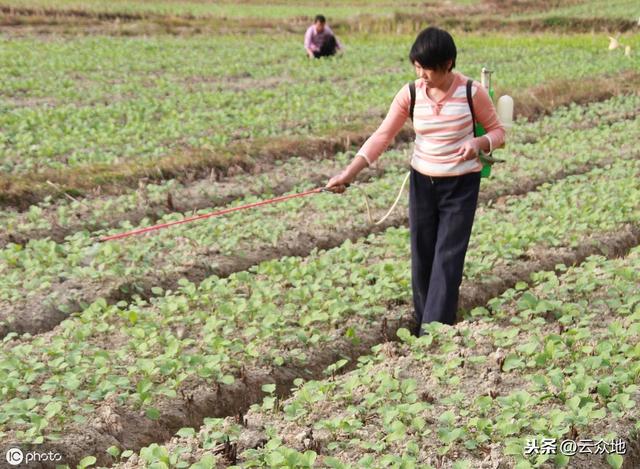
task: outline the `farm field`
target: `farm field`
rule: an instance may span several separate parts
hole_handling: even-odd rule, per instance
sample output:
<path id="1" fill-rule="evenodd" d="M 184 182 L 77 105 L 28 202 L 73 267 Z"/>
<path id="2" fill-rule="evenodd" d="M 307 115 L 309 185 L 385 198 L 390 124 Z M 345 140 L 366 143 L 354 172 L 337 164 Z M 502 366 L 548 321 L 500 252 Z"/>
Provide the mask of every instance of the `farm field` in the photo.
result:
<path id="1" fill-rule="evenodd" d="M 619 18 L 626 18 L 631 20 L 638 19 L 637 4 L 630 0 L 621 0 L 609 1 L 598 0 L 586 2 L 567 2 L 568 4 L 555 9 L 550 13 L 555 17 L 587 18 L 592 17 Z M 545 13 L 537 12 L 535 13 L 525 13 L 517 16 L 534 18 L 539 17 L 544 17 Z"/>
<path id="2" fill-rule="evenodd" d="M 281 256 L 307 254 L 315 247 L 330 247 L 372 232 L 368 219 L 363 215 L 364 195 L 359 191 L 352 191 L 343 197 L 320 195 L 312 199 L 293 200 L 257 211 L 250 221 L 241 213 L 192 225 L 182 225 L 157 234 L 116 243 L 96 244 L 96 235 L 116 233 L 132 225 L 92 233 L 77 232 L 58 243 L 47 239 L 31 240 L 24 245 L 9 243 L 0 252 L 0 271 L 5 279 L 0 288 L 2 331 L 39 332 L 101 297 L 110 302 L 130 298 L 137 293 L 149 296 L 159 289 L 175 289 L 176 281 L 183 277 L 195 282 L 209 275 L 225 276 L 263 260 Z M 619 148 L 617 159 L 638 160 L 638 153 L 628 139 L 638 125 L 637 120 L 620 118 L 610 126 L 604 125 L 597 132 L 591 128 L 566 132 L 564 128 L 571 111 L 549 118 L 538 133 L 528 128 L 535 124 L 522 124 L 523 139 L 541 139 L 536 143 L 513 144 L 514 155 L 509 155 L 510 167 L 487 183 L 482 198 L 488 201 L 510 194 L 516 195 L 543 183 L 572 174 L 588 173 L 596 166 L 611 166 L 611 144 Z M 389 207 L 395 196 L 392 182 L 400 177 L 401 160 L 406 160 L 407 152 L 396 152 L 383 172 L 362 185 L 361 189 L 370 195 L 374 207 Z M 628 116 L 629 107 L 619 107 L 614 100 L 595 106 L 619 116 Z M 406 223 L 406 216 L 399 210 L 386 226 Z M 163 222 L 177 219 L 175 213 L 158 219 Z M 235 204 L 256 201 L 255 197 L 238 199 Z M 554 126 L 556 130 L 550 138 L 542 135 Z M 156 252 L 171 252 L 168 256 L 157 258 Z M 557 152 L 566 149 L 560 159 Z M 618 204 L 609 208 L 616 211 Z"/>
<path id="3" fill-rule="evenodd" d="M 98 0 L 64 0 L 60 1 L 44 0 L 32 0 L 6 1 L 2 3 L 8 7 L 25 8 L 59 11 L 80 11 L 90 13 L 112 13 L 138 15 L 146 15 L 209 16 L 242 17 L 240 18 L 265 16 L 271 18 L 307 16 L 310 8 L 314 6 L 314 2 L 308 0 L 294 3 L 288 2 L 268 2 L 261 0 L 253 0 L 240 4 L 227 0 L 219 2 L 185 1 L 166 0 L 133 2 L 129 0 L 120 0 L 112 1 L 107 4 Z M 326 1 L 322 8 L 326 14 L 338 18 L 367 14 L 385 15 L 397 11 L 398 7 L 388 0 L 351 0 L 347 2 L 334 1 Z M 449 3 L 456 5 L 472 5 L 479 2 L 475 0 L 457 0 Z M 420 9 L 419 5 L 415 4 L 408 7 L 403 6 L 401 10 L 418 13 Z"/>
<path id="4" fill-rule="evenodd" d="M 550 438 L 560 441 L 587 435 L 597 442 L 636 435 L 639 429 L 637 405 L 640 297 L 637 287 L 640 277 L 640 249 L 634 248 L 626 257 L 613 260 L 600 256 L 589 257 L 579 266 L 559 272 L 545 271 L 534 274 L 530 286 L 523 281 L 488 302 L 487 307 L 476 307 L 453 329 L 434 322 L 427 335 L 417 340 L 406 328 L 398 330 L 399 341 L 374 346 L 372 354 L 359 357 L 356 370 L 322 380 L 296 381 L 291 398 L 279 400 L 272 385 L 262 387 L 270 397 L 255 405 L 242 418 L 208 419 L 199 431 L 184 429 L 167 446 L 151 445 L 119 467 L 145 467 L 150 464 L 210 466 L 225 461 L 225 441 L 234 446 L 235 463 L 250 467 L 286 464 L 309 468 L 315 463 L 325 467 L 435 467 L 457 461 L 452 467 L 465 468 L 487 467 L 496 462 L 509 461 L 511 467 L 524 468 L 552 462 L 565 466 L 570 458 L 559 455 L 521 454 L 528 440 Z M 577 456 L 581 463 L 620 467 L 622 455 L 582 455 Z M 259 449 L 250 446 L 262 440 Z"/>
<path id="5" fill-rule="evenodd" d="M 223 204 L 245 195 L 248 182 L 254 195 L 280 195 L 291 189 L 303 177 L 313 183 L 321 183 L 334 170 L 336 163 L 346 164 L 353 152 L 340 152 L 333 159 L 320 157 L 313 159 L 313 172 L 309 171 L 307 158 L 291 157 L 271 165 L 261 162 L 257 174 L 240 173 L 225 178 L 217 177 L 214 185 L 211 178 L 184 183 L 174 179 L 158 184 L 151 184 L 131 190 L 119 196 L 104 196 L 86 197 L 81 200 L 73 198 L 48 198 L 24 211 L 8 208 L 0 211 L 0 221 L 7 229 L 0 239 L 0 246 L 4 247 L 10 242 L 25 244 L 31 239 L 48 236 L 59 242 L 67 235 L 85 229 L 93 232 L 101 228 L 118 226 L 121 221 L 137 222 L 146 217 L 155 221 L 171 208 L 175 211 L 195 210 Z M 543 168 L 540 161 L 521 158 L 522 152 L 555 154 L 555 150 L 564 147 L 574 140 L 573 133 L 580 129 L 592 145 L 602 146 L 608 144 L 603 139 L 614 133 L 625 139 L 624 128 L 620 133 L 616 127 L 635 117 L 640 101 L 637 96 L 631 95 L 582 106 L 560 107 L 552 115 L 529 123 L 518 122 L 510 135 L 510 146 L 506 157 L 509 171 L 497 174 L 496 178 L 503 178 L 523 164 L 531 164 L 530 172 L 538 165 L 537 175 L 543 177 L 550 165 L 578 165 L 586 161 L 574 158 L 585 158 L 585 154 L 572 153 L 573 158 L 545 158 Z M 406 151 L 389 151 L 373 173 L 364 174 L 361 180 L 366 180 L 369 176 L 402 166 L 406 159 Z M 544 145 L 531 146 L 543 139 Z M 591 128 L 601 127 L 592 133 Z M 608 127 L 613 125 L 613 133 Z"/>
<path id="6" fill-rule="evenodd" d="M 406 303 L 408 279 L 406 252 L 407 233 L 397 228 L 380 235 L 306 258 L 290 258 L 264 263 L 246 273 L 232 274 L 226 281 L 213 276 L 198 286 L 182 281 L 178 292 L 153 301 L 149 307 L 143 302 L 110 306 L 99 300 L 76 317 L 65 321 L 50 334 L 8 341 L 3 351 L 5 368 L 12 364 L 3 409 L 7 424 L 16 413 L 21 416 L 19 429 L 6 428 L 14 438 L 58 440 L 58 425 L 73 427 L 72 421 L 85 427 L 78 434 L 87 435 L 86 421 L 111 405 L 128 416 L 119 425 L 136 425 L 132 412 L 137 408 L 160 425 L 171 419 L 161 409 L 170 414 L 180 400 L 178 391 L 206 389 L 205 381 L 231 386 L 247 368 L 262 368 L 263 379 L 279 375 L 276 370 L 317 366 L 313 360 L 307 365 L 307 357 L 318 357 L 313 348 L 338 341 L 368 343 L 367 331 L 399 319 L 385 314 L 388 304 Z M 637 242 L 640 235 L 637 224 L 640 193 L 610 193 L 610 181 L 602 179 L 603 169 L 547 186 L 551 194 L 540 193 L 480 215 L 478 246 L 472 245 L 468 272 L 478 272 L 466 281 L 480 284 L 479 289 L 504 288 L 504 278 L 520 278 L 524 259 L 553 266 L 562 260 L 585 254 L 574 252 L 585 245 L 600 253 L 599 243 Z M 572 220 L 576 230 L 588 223 L 598 227 L 597 217 L 608 218 L 599 229 L 576 238 L 567 229 L 565 241 L 556 237 L 563 231 L 561 220 L 578 200 L 591 204 L 600 199 L 603 203 L 583 221 Z M 530 225 L 531 247 L 508 231 L 522 214 L 532 212 L 536 204 L 550 205 L 537 210 L 543 226 Z M 639 164 L 634 161 L 609 168 L 609 173 L 623 176 L 614 186 L 626 189 L 638 176 Z M 630 235 L 620 241 L 613 238 L 630 222 Z M 34 347 L 45 352 L 46 360 L 30 359 Z M 42 394 L 37 398 L 28 382 L 39 382 Z M 92 402 L 100 402 L 109 394 L 112 400 L 96 409 Z M 492 254 L 501 260 L 492 266 Z M 259 380 L 249 374 L 245 381 Z M 558 246 L 557 255 L 549 255 Z M 618 217 L 623 222 L 611 224 Z M 152 385 L 158 379 L 163 385 Z"/>
<path id="7" fill-rule="evenodd" d="M 385 0 L 350 0 L 345 2 L 327 1 L 322 4 L 324 14 L 336 20 L 339 28 L 360 30 L 364 27 L 382 27 L 386 29 L 405 29 L 411 18 L 422 19 L 431 15 L 440 15 L 444 23 L 455 21 L 455 16 L 468 15 L 471 24 L 481 24 L 494 21 L 496 13 L 505 15 L 501 26 L 525 20 L 543 20 L 539 25 L 566 27 L 567 24 L 579 25 L 579 20 L 592 20 L 591 26 L 597 26 L 599 20 L 617 20 L 610 24 L 629 27 L 637 18 L 637 4 L 631 0 L 581 0 L 561 3 L 550 1 L 528 1 L 508 3 L 486 2 L 479 0 L 449 0 L 445 2 L 428 1 L 420 3 L 395 3 Z M 207 26 L 201 19 L 222 20 L 227 28 L 229 22 L 235 20 L 238 26 L 268 28 L 289 25 L 311 20 L 310 8 L 314 6 L 314 2 L 306 1 L 293 3 L 284 1 L 270 2 L 251 0 L 236 4 L 230 1 L 210 2 L 195 0 L 180 1 L 170 0 L 143 1 L 119 0 L 106 3 L 98 0 L 2 0 L 0 6 L 16 23 L 33 21 L 30 16 L 53 17 L 57 19 L 68 15 L 77 19 L 94 18 L 106 20 L 117 19 L 132 22 L 144 20 L 178 20 L 179 26 L 194 24 L 200 29 Z M 219 28 L 221 23 L 213 22 Z"/>
<path id="8" fill-rule="evenodd" d="M 472 0 L 401 3 L 379 0 L 293 2 L 178 0 L 0 0 L 0 465 L 9 464 L 11 448 L 61 455 L 59 462 L 26 463 L 20 467 L 152 469 L 250 467 L 494 469 L 498 468 L 640 468 L 640 429 L 638 407 L 640 304 L 640 8 L 630 0 L 549 2 Z M 483 179 L 464 271 L 455 326 L 430 323 L 421 338 L 414 337 L 407 189 L 385 222 L 374 225 L 395 201 L 413 151 L 414 130 L 408 121 L 382 157 L 342 194 L 322 193 L 103 243 L 100 238 L 318 188 L 352 160 L 360 146 L 382 120 L 397 90 L 416 76 L 407 54 L 417 32 L 432 23 L 447 26 L 458 43 L 457 70 L 478 80 L 482 66 L 492 69 L 496 97 L 507 93 L 515 99 L 515 120 L 490 178 Z M 325 13 L 346 50 L 338 57 L 312 61 L 305 57 L 301 37 L 316 13 Z M 622 442 L 609 454 L 530 453 L 533 439 L 583 440 Z"/>
<path id="9" fill-rule="evenodd" d="M 107 38 L 83 37 L 65 40 L 13 39 L 3 51 L 0 63 L 9 78 L 3 88 L 1 153 L 0 203 L 24 208 L 25 201 L 35 202 L 64 193 L 83 194 L 100 185 L 104 190 L 137 185 L 140 177 L 156 179 L 223 172 L 231 165 L 250 166 L 257 156 L 263 159 L 307 155 L 366 138 L 401 85 L 412 77 L 405 50 L 409 35 L 352 36 L 343 40 L 353 51 L 339 59 L 339 67 L 331 60 L 308 67 L 298 45 L 288 34 L 271 40 L 259 35 L 238 42 L 237 35 L 187 38 Z M 496 92 L 512 94 L 522 102 L 522 117 L 530 117 L 576 98 L 584 101 L 594 94 L 606 97 L 638 88 L 638 57 L 607 50 L 607 36 L 583 35 L 461 35 L 461 71 L 471 76 L 489 62 L 496 71 Z M 264 68 L 264 56 L 250 53 L 259 47 L 275 65 Z M 625 41 L 640 50 L 640 36 L 633 34 Z M 607 78 L 623 72 L 623 79 L 615 82 Z M 591 80 L 573 82 L 575 76 L 589 76 Z M 275 108 L 282 110 L 276 115 L 264 111 Z M 233 61 L 238 54 L 248 60 Z"/>

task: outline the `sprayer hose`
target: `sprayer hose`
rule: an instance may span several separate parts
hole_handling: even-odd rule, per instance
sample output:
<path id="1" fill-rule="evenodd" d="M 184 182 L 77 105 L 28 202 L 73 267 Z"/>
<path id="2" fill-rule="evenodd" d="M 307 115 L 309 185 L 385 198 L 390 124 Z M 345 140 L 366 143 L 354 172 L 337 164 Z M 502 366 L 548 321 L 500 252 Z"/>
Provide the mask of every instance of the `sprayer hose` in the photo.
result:
<path id="1" fill-rule="evenodd" d="M 374 222 L 372 216 L 369 202 L 369 198 L 365 191 L 359 186 L 353 186 L 358 188 L 362 193 L 364 197 L 368 220 L 371 225 L 378 225 L 383 223 L 391 214 L 396 207 L 399 201 L 405 186 L 407 182 L 411 172 L 407 172 L 394 202 L 390 208 L 384 216 L 378 221 Z"/>

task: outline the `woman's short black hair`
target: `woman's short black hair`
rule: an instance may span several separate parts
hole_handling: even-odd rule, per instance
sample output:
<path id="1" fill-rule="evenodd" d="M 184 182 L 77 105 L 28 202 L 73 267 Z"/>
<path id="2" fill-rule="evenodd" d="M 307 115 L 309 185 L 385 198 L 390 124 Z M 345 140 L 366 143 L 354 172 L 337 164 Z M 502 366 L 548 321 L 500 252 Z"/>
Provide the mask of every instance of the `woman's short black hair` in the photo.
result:
<path id="1" fill-rule="evenodd" d="M 320 22 L 321 23 L 326 23 L 326 19 L 324 15 L 320 14 L 316 15 L 316 16 L 314 20 L 314 23 Z"/>
<path id="2" fill-rule="evenodd" d="M 451 59 L 452 63 L 448 71 L 454 68 L 457 54 L 457 50 L 453 38 L 447 31 L 434 27 L 428 27 L 419 33 L 410 51 L 409 58 L 412 64 L 416 62 L 424 68 L 438 70 L 442 70 L 447 66 L 447 62 Z"/>

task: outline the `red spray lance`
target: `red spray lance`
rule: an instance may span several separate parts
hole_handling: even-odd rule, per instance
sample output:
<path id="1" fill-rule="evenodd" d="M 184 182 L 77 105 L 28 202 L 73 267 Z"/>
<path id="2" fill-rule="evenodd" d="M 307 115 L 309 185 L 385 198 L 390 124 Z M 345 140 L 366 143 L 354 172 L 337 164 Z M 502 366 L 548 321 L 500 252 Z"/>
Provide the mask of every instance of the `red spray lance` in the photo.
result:
<path id="1" fill-rule="evenodd" d="M 177 225 L 218 216 L 233 212 L 279 202 L 295 198 L 304 197 L 313 194 L 328 191 L 328 189 L 321 187 L 298 193 L 285 195 L 248 204 L 224 209 L 169 222 L 125 232 L 115 234 L 99 238 L 98 241 L 102 242 L 126 238 L 131 236 L 138 235 L 166 228 Z"/>

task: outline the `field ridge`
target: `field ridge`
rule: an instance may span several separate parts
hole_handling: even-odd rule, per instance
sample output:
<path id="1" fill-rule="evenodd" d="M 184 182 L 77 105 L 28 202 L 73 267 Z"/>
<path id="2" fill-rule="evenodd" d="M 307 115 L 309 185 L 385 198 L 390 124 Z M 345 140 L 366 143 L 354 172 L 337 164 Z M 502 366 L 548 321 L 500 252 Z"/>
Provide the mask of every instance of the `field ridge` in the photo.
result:
<path id="1" fill-rule="evenodd" d="M 359 334 L 362 346 L 354 346 L 351 340 L 342 338 L 332 342 L 332 347 L 323 349 L 302 369 L 293 368 L 289 369 L 245 370 L 235 383 L 230 385 L 219 384 L 213 389 L 204 382 L 197 386 L 193 386 L 194 392 L 158 405 L 162 415 L 157 419 L 151 420 L 111 402 L 105 402 L 98 411 L 95 420 L 78 430 L 67 432 L 60 442 L 44 443 L 43 448 L 64 453 L 69 466 L 73 466 L 88 454 L 96 456 L 97 464 L 108 465 L 114 462 L 105 450 L 113 445 L 137 451 L 154 442 L 169 440 L 178 429 L 185 427 L 200 427 L 205 417 L 243 415 L 250 405 L 260 401 L 264 394 L 257 391 L 264 384 L 276 384 L 280 397 L 286 397 L 295 377 L 321 378 L 324 369 L 339 359 L 346 357 L 354 358 L 367 352 L 371 346 L 390 340 L 395 340 L 397 329 L 413 327 L 414 321 L 407 305 L 401 305 L 390 309 L 381 319 L 380 326 Z M 501 272 L 499 279 L 476 285 L 469 285 L 464 282 L 461 288 L 460 309 L 464 310 L 483 305 L 492 298 L 512 287 L 519 281 L 526 281 L 532 273 L 555 270 L 559 264 L 570 265 L 580 264 L 589 256 L 599 254 L 609 258 L 622 257 L 632 248 L 640 244 L 640 225 L 629 225 L 616 231 L 587 237 L 577 248 L 548 249 L 541 258 L 524 261 L 513 269 Z M 351 367 L 345 367 L 340 371 L 349 371 Z"/>
<path id="2" fill-rule="evenodd" d="M 353 241 L 371 234 L 380 233 L 390 227 L 408 225 L 408 215 L 397 210 L 383 223 L 378 225 L 347 223 L 337 228 L 329 227 L 323 230 L 298 235 L 294 244 L 286 243 L 279 247 L 264 245 L 257 249 L 258 254 L 247 254 L 239 256 L 226 256 L 215 253 L 201 254 L 197 263 L 186 266 L 179 271 L 151 273 L 143 279 L 118 279 L 117 283 L 101 281 L 100 289 L 90 283 L 76 285 L 72 282 L 64 282 L 54 288 L 63 295 L 56 300 L 56 306 L 48 305 L 38 294 L 14 308 L 14 313 L 4 312 L 4 320 L 0 325 L 0 338 L 12 332 L 37 334 L 49 331 L 71 314 L 83 310 L 83 305 L 95 302 L 97 294 L 111 304 L 120 301 L 130 301 L 135 295 L 147 299 L 153 297 L 153 289 L 158 286 L 164 290 L 175 290 L 181 277 L 193 282 L 199 282 L 210 276 L 226 277 L 234 273 L 246 270 L 253 266 L 262 262 L 287 256 L 308 256 L 314 249 L 329 249 L 339 246 L 348 240 Z M 557 182 L 571 176 L 583 175 L 597 168 L 603 168 L 615 162 L 615 158 L 606 158 L 602 160 L 581 165 L 569 171 L 563 170 L 535 178 L 525 176 L 511 182 L 509 186 L 482 191 L 479 196 L 479 204 L 489 204 L 499 198 L 526 196 L 544 184 Z M 633 153 L 631 160 L 640 158 L 640 153 Z M 308 214 L 303 220 L 313 214 Z"/>
<path id="3" fill-rule="evenodd" d="M 97 188 L 103 194 L 116 195 L 129 188 L 138 186 L 140 179 L 151 182 L 173 179 L 184 181 L 210 177 L 214 173 L 216 178 L 226 177 L 230 169 L 251 173 L 253 169 L 267 167 L 276 161 L 298 156 L 304 158 L 330 157 L 339 152 L 347 151 L 359 146 L 367 139 L 377 126 L 369 125 L 361 129 L 335 132 L 330 136 L 289 138 L 258 139 L 237 142 L 220 151 L 189 149 L 159 158 L 128 161 L 115 164 L 87 164 L 60 170 L 45 169 L 39 172 L 18 175 L 0 174 L 0 207 L 13 207 L 23 210 L 47 197 L 60 198 L 67 194 L 77 198 Z M 509 94 L 514 97 L 517 117 L 533 120 L 540 116 L 550 114 L 556 107 L 572 103 L 581 104 L 601 101 L 630 92 L 635 94 L 640 86 L 640 71 L 632 70 L 618 74 L 614 81 L 607 73 L 587 80 L 564 79 L 548 82 L 523 91 L 497 90 L 498 94 Z M 414 137 L 413 131 L 407 124 L 396 137 L 395 144 L 410 142 Z"/>

